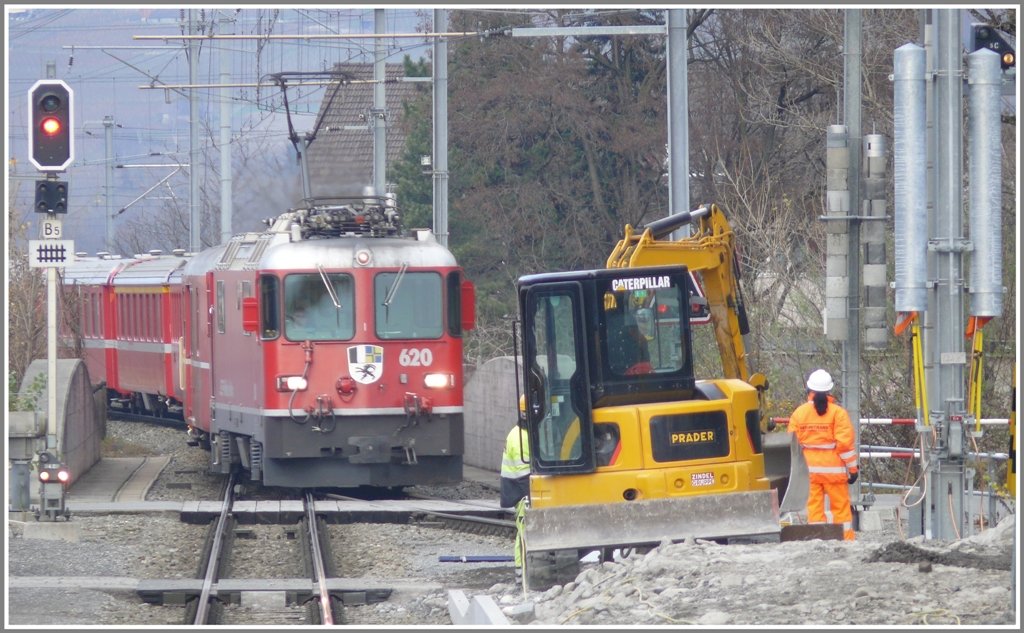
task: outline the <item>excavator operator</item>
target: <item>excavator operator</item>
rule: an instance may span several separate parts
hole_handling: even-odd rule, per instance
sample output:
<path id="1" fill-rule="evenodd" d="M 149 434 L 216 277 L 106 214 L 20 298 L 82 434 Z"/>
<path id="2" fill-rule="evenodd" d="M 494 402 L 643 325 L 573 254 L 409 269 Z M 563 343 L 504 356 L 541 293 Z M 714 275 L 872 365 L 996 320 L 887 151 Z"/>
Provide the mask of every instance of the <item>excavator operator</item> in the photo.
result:
<path id="1" fill-rule="evenodd" d="M 632 315 L 624 315 L 611 321 L 609 329 L 609 336 L 610 366 L 614 372 L 626 376 L 649 373 L 653 370 L 651 364 L 647 341 L 635 319 Z"/>

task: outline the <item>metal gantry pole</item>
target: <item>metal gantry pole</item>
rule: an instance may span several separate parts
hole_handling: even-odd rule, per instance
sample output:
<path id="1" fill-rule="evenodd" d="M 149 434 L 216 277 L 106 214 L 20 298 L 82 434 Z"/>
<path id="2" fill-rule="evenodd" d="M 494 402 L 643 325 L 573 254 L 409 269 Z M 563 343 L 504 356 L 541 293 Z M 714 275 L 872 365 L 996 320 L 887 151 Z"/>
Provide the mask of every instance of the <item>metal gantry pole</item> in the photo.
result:
<path id="1" fill-rule="evenodd" d="M 668 216 L 690 210 L 688 151 L 688 85 L 686 15 L 686 9 L 668 9 L 667 14 L 667 81 L 668 85 L 667 118 L 669 134 L 669 207 Z M 688 224 L 673 235 L 675 239 L 690 235 L 690 228 Z"/>
<path id="2" fill-rule="evenodd" d="M 932 337 L 925 339 L 926 348 L 931 347 L 933 364 L 928 379 L 929 387 L 936 385 L 935 398 L 929 398 L 938 435 L 931 451 L 931 469 L 927 489 L 927 510 L 931 515 L 935 538 L 952 541 L 964 534 L 963 508 L 964 474 L 963 454 L 965 402 L 964 371 L 966 356 L 964 349 L 963 253 L 966 247 L 962 223 L 962 86 L 963 76 L 961 54 L 960 13 L 958 9 L 935 9 L 934 81 L 928 84 L 934 87 L 935 125 L 932 131 L 934 138 L 934 228 L 928 249 L 936 255 L 929 263 L 930 293 L 934 298 L 936 331 Z"/>
<path id="3" fill-rule="evenodd" d="M 386 76 L 386 52 L 385 41 L 378 37 L 375 41 L 374 85 L 373 90 L 373 107 L 371 111 L 374 146 L 373 159 L 373 182 L 375 194 L 382 196 L 386 191 L 386 115 L 385 88 L 384 83 Z M 379 35 L 386 33 L 385 9 L 374 9 L 375 33 Z"/>
<path id="4" fill-rule="evenodd" d="M 860 352 L 861 348 L 860 309 L 861 268 L 860 259 L 861 242 L 860 237 L 861 227 L 859 218 L 863 214 L 861 188 L 861 140 L 862 74 L 861 69 L 862 17 L 860 9 L 849 9 L 844 12 L 844 115 L 848 137 L 849 164 L 848 181 L 850 220 L 847 224 L 847 241 L 848 245 L 847 268 L 848 293 L 847 310 L 847 332 L 843 347 L 843 374 L 844 378 L 843 403 L 854 423 L 855 437 L 855 447 L 860 445 Z M 861 502 L 860 486 L 856 484 L 851 489 L 851 498 Z"/>
<path id="5" fill-rule="evenodd" d="M 104 251 L 112 252 L 113 242 L 113 173 L 114 167 L 113 134 L 114 121 L 112 116 L 106 115 L 103 120 L 105 131 L 105 219 L 104 227 L 105 231 L 105 240 Z"/>
<path id="6" fill-rule="evenodd" d="M 220 219 L 220 244 L 228 243 L 232 234 L 232 148 L 231 143 L 232 117 L 231 113 L 232 107 L 231 100 L 223 90 L 219 93 L 220 101 L 220 160 L 221 182 L 220 198 L 221 202 Z M 226 46 L 219 51 L 220 71 L 220 79 L 222 84 L 228 84 L 230 80 L 230 58 Z M 227 23 L 226 19 L 221 23 Z"/>
<path id="7" fill-rule="evenodd" d="M 448 101 L 447 93 L 448 73 L 447 41 L 443 38 L 435 38 L 433 45 L 433 151 L 433 220 L 434 232 L 440 244 L 447 246 L 448 242 Z M 433 15 L 435 31 L 442 32 L 446 26 L 448 12 L 443 9 L 435 9 Z"/>
<path id="8" fill-rule="evenodd" d="M 201 223 L 199 185 L 199 134 L 198 93 L 195 88 L 189 88 L 189 125 L 190 169 L 189 173 L 190 191 L 189 201 L 190 209 L 190 251 L 195 252 L 201 251 Z M 198 40 L 188 40 L 189 84 L 195 84 L 198 72 Z M 188 9 L 188 31 L 190 35 L 195 33 L 196 27 L 193 15 L 195 9 Z"/>

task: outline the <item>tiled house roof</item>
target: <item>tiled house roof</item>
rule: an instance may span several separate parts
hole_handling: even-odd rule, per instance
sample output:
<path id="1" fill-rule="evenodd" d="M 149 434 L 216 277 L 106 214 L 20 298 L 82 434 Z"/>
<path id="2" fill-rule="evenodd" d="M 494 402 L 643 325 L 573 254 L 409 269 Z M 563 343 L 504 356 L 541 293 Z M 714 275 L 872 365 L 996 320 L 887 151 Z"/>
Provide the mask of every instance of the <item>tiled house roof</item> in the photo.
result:
<path id="1" fill-rule="evenodd" d="M 361 193 L 364 187 L 373 185 L 373 134 L 367 118 L 373 105 L 373 83 L 353 84 L 342 87 L 324 116 L 324 120 L 308 153 L 311 187 L 314 196 L 351 195 Z M 394 181 L 389 177 L 391 167 L 404 152 L 406 135 L 402 128 L 403 102 L 416 96 L 423 90 L 429 90 L 429 84 L 396 81 L 385 85 L 385 96 L 387 117 L 386 140 L 386 181 Z M 356 80 L 373 80 L 373 64 L 353 64 L 336 64 L 335 69 L 343 71 Z M 391 80 L 405 76 L 402 64 L 386 64 L 386 79 Z M 322 113 L 330 100 L 332 90 L 327 90 L 320 106 Z"/>

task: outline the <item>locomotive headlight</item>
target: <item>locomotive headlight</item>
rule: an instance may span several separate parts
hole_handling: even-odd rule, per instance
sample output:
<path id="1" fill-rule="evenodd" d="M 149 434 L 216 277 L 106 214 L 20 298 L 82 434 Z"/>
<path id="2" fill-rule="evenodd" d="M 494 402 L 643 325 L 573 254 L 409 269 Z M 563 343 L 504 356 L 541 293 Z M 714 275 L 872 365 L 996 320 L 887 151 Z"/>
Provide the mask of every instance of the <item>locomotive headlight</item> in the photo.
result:
<path id="1" fill-rule="evenodd" d="M 279 376 L 277 379 L 277 387 L 279 391 L 305 391 L 308 387 L 308 382 L 306 378 L 302 376 Z"/>
<path id="2" fill-rule="evenodd" d="M 426 388 L 435 389 L 440 389 L 454 387 L 455 379 L 453 374 L 441 373 L 429 373 L 424 376 L 424 384 Z"/>

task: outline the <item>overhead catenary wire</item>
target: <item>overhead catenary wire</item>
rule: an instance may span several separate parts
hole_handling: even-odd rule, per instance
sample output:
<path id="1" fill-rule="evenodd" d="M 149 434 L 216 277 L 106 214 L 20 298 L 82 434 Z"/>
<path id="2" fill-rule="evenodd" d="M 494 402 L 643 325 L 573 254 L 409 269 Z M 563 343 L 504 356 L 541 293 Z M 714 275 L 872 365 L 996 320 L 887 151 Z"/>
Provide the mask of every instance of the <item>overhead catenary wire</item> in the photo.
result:
<path id="1" fill-rule="evenodd" d="M 412 38 L 459 38 L 480 36 L 486 32 L 480 31 L 467 31 L 469 32 L 392 33 L 381 34 L 371 33 L 348 33 L 290 34 L 276 34 L 256 35 L 238 34 L 212 35 L 142 35 L 132 36 L 137 40 L 267 40 L 280 40 L 347 39 L 388 39 L 395 38 L 399 39 Z"/>

